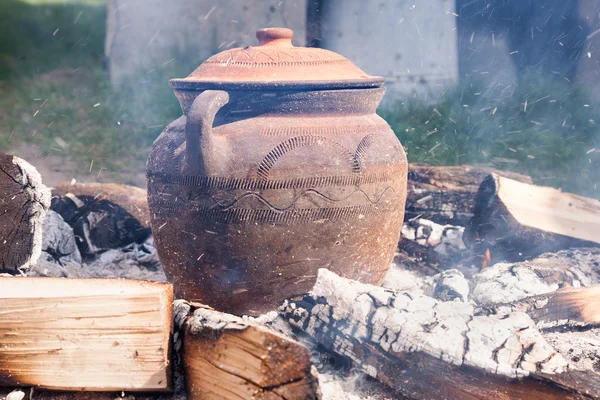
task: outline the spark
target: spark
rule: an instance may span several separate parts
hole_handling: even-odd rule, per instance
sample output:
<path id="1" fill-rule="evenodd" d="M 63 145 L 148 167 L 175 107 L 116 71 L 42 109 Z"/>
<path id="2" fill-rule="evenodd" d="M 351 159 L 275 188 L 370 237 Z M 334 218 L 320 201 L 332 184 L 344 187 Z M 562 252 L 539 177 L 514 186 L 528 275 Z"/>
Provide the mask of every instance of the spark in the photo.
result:
<path id="1" fill-rule="evenodd" d="M 594 148 L 591 149 L 586 152 L 586 155 L 592 153 L 596 151 L 596 149 Z"/>
<path id="2" fill-rule="evenodd" d="M 95 108 L 97 107 L 100 106 L 100 103 L 97 103 L 92 106 Z"/>
<path id="3" fill-rule="evenodd" d="M 58 28 L 53 32 L 53 36 L 57 36 L 55 35 L 59 32 L 59 28 Z"/>
<path id="4" fill-rule="evenodd" d="M 215 10 L 216 8 L 216 6 L 213 6 L 204 17 L 204 20 L 207 20 L 210 16 Z"/>
<path id="5" fill-rule="evenodd" d="M 153 35 L 150 40 L 148 44 L 149 47 L 153 42 L 158 34 L 159 34 L 160 30 L 160 27 Z"/>
<path id="6" fill-rule="evenodd" d="M 74 20 L 73 24 L 77 24 L 79 20 L 83 13 L 83 11 L 80 11 Z"/>
<path id="7" fill-rule="evenodd" d="M 588 51 L 587 54 L 588 58 L 591 58 L 591 52 Z"/>

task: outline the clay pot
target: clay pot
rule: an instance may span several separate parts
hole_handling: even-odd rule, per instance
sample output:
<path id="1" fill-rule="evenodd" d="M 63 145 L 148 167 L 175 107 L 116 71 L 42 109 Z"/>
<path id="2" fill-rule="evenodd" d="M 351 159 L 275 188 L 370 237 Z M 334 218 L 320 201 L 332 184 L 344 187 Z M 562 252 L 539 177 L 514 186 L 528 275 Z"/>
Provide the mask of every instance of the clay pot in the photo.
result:
<path id="1" fill-rule="evenodd" d="M 183 116 L 168 126 L 154 144 L 147 165 L 148 195 L 152 228 L 161 262 L 179 297 L 204 303 L 226 312 L 255 315 L 276 308 L 285 298 L 311 290 L 319 268 L 326 268 L 342 276 L 376 285 L 385 275 L 397 245 L 403 219 L 407 180 L 407 161 L 402 147 L 392 130 L 375 112 L 384 93 L 383 78 L 369 76 L 341 55 L 322 49 L 294 47 L 291 42 L 293 31 L 281 27 L 258 30 L 259 46 L 227 50 L 208 59 L 187 78 L 170 80 L 183 111 Z"/>

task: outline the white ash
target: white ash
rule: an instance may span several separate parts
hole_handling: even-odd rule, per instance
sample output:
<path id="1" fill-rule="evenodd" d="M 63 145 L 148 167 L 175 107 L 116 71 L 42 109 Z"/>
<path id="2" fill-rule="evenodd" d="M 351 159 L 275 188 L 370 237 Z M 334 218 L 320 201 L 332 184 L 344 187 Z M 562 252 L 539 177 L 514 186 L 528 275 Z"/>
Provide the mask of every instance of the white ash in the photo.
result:
<path id="1" fill-rule="evenodd" d="M 398 265 L 393 263 L 390 267 L 381 285 L 383 287 L 400 291 L 422 293 L 432 287 L 434 282 L 432 277 L 422 276 L 416 272 L 405 269 L 402 265 Z"/>
<path id="2" fill-rule="evenodd" d="M 353 345 L 349 337 L 360 343 L 373 343 L 380 346 L 384 351 L 403 352 L 422 352 L 458 366 L 470 366 L 513 377 L 524 376 L 541 369 L 544 373 L 559 373 L 565 370 L 567 363 L 542 337 L 534 322 L 527 314 L 515 312 L 505 315 L 475 316 L 473 305 L 461 302 L 443 302 L 424 295 L 414 295 L 372 286 L 342 278 L 327 270 L 321 269 L 315 286 L 310 295 L 317 300 L 310 311 L 297 306 L 292 302 L 286 302 L 280 310 L 290 323 L 313 337 L 327 336 L 333 339 L 333 350 L 350 358 L 364 371 L 375 378 L 378 366 L 370 364 L 352 352 Z"/>
<path id="3" fill-rule="evenodd" d="M 25 394 L 23 391 L 19 390 L 14 390 L 16 391 L 13 391 L 7 395 L 5 400 L 23 400 L 25 396 Z"/>
<path id="4" fill-rule="evenodd" d="M 514 302 L 526 297 L 543 294 L 555 291 L 565 284 L 576 288 L 587 286 L 598 283 L 598 271 L 600 271 L 596 266 L 600 261 L 600 249 L 576 249 L 551 253 L 547 253 L 528 261 L 512 263 L 499 263 L 484 269 L 472 278 L 472 297 L 478 304 L 483 305 Z"/>
<path id="5" fill-rule="evenodd" d="M 26 273 L 29 276 L 63 277 L 70 278 L 122 278 L 163 282 L 167 279 L 160 265 L 152 237 L 150 237 L 142 244 L 133 243 L 121 249 L 111 249 L 100 254 L 91 262 L 78 263 L 69 261 L 63 264 L 42 259 Z"/>
<path id="6" fill-rule="evenodd" d="M 424 295 L 435 298 L 442 301 L 456 301 L 468 302 L 469 298 L 469 282 L 464 276 L 461 271 L 454 269 L 447 270 L 432 276 L 421 276 L 415 272 L 406 270 L 396 265 L 392 265 L 389 270 L 381 286 L 385 288 L 408 293 L 411 295 Z"/>
<path id="7" fill-rule="evenodd" d="M 401 232 L 404 239 L 410 240 L 414 241 L 423 246 L 432 247 L 435 252 L 440 256 L 447 258 L 454 257 L 459 253 L 466 250 L 463 240 L 463 236 L 465 228 L 460 226 L 446 225 L 441 225 L 423 218 L 420 219 L 407 221 L 403 226 Z"/>
<path id="8" fill-rule="evenodd" d="M 435 283 L 435 287 L 432 295 L 437 299 L 443 301 L 452 301 L 456 300 L 464 302 L 468 302 L 469 296 L 469 282 L 459 270 L 455 269 L 447 270 L 434 277 Z"/>
<path id="9" fill-rule="evenodd" d="M 567 360 L 570 369 L 586 371 L 594 371 L 599 374 L 600 380 L 600 326 L 592 329 L 579 331 L 568 330 L 568 336 L 562 330 L 542 331 L 544 338 Z"/>
<path id="10" fill-rule="evenodd" d="M 82 258 L 76 242 L 72 228 L 65 222 L 61 215 L 49 209 L 44 218 L 42 240 L 42 254 L 41 258 L 51 262 L 55 262 L 63 266 L 68 263 L 72 262 L 80 264 L 82 262 Z"/>

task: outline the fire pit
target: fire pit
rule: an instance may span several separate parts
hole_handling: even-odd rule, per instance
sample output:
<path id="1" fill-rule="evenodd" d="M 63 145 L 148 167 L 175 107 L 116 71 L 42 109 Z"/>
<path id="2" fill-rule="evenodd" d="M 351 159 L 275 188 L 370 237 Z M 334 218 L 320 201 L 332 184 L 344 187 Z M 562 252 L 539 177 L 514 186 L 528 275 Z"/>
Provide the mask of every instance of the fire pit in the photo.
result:
<path id="1" fill-rule="evenodd" d="M 393 264 L 381 287 L 360 283 L 321 269 L 312 292 L 289 298 L 278 309 L 256 318 L 232 316 L 200 304 L 178 299 L 171 308 L 170 285 L 149 286 L 144 280 L 165 281 L 148 228 L 143 190 L 119 185 L 62 185 L 54 190 L 52 200 L 33 168 L 23 161 L 5 155 L 2 168 L 12 175 L 1 184 L 22 196 L 1 197 L 6 210 L 17 210 L 17 204 L 39 199 L 10 232 L 19 232 L 27 246 L 15 247 L 22 262 L 3 263 L 4 275 L 26 275 L 28 278 L 0 277 L 2 303 L 0 317 L 0 337 L 4 337 L 0 355 L 0 384 L 7 387 L 0 395 L 12 400 L 32 393 L 34 399 L 194 399 L 198 398 L 375 399 L 407 398 L 414 399 L 577 399 L 600 398 L 600 252 L 592 237 L 566 232 L 573 236 L 545 231 L 545 226 L 520 225 L 523 220 L 512 214 L 516 202 L 498 187 L 498 182 L 506 188 L 519 182 L 519 195 L 532 198 L 544 188 L 535 187 L 527 177 L 481 168 L 412 166 L 410 170 L 407 218 Z M 507 246 L 508 238 L 544 230 L 547 239 L 543 254 L 521 252 L 522 246 Z M 502 224 L 487 224 L 484 237 L 475 235 L 493 205 L 504 218 Z M 569 209 L 585 203 L 588 214 L 595 210 L 594 200 L 546 191 L 569 198 Z M 110 358 L 128 360 L 112 371 L 93 370 L 92 365 L 110 365 Z M 152 322 L 156 329 L 129 336 L 130 328 Z M 3 260 L 16 260 L 14 250 L 5 246 L 0 253 Z M 58 339 L 53 350 L 40 352 L 37 343 L 49 343 Z M 50 369 L 56 365 L 71 373 L 67 380 Z M 110 321 L 111 331 L 94 330 L 101 320 Z M 91 351 L 95 352 L 95 364 L 81 355 Z M 98 278 L 130 278 L 130 281 L 80 278 Z M 135 395 L 138 391 L 173 393 Z M 85 305 L 97 301 L 94 313 Z M 68 277 L 74 280 L 59 280 L 40 277 Z M 497 241 L 491 240 L 495 232 L 502 232 Z M 62 322 L 48 326 L 48 318 Z M 506 223 L 514 228 L 507 237 Z M 491 179 L 497 190 L 489 191 Z M 154 344 L 157 352 L 150 356 Z"/>

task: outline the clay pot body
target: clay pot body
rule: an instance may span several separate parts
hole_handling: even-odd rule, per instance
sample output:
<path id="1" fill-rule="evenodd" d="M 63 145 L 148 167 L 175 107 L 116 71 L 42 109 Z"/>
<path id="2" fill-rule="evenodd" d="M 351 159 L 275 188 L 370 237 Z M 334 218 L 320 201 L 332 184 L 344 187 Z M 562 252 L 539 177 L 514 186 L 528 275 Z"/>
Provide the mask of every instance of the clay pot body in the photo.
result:
<path id="1" fill-rule="evenodd" d="M 336 87 L 332 89 L 286 85 L 270 88 L 217 85 L 204 85 L 199 89 L 180 85 L 175 91 L 184 112 L 183 116 L 169 125 L 153 145 L 147 164 L 148 194 L 152 228 L 161 262 L 179 297 L 204 303 L 226 312 L 255 315 L 274 309 L 286 298 L 309 291 L 313 285 L 319 268 L 326 268 L 344 277 L 375 284 L 382 280 L 393 257 L 402 226 L 406 193 L 407 163 L 403 148 L 391 129 L 375 112 L 384 92 L 382 87 Z"/>

